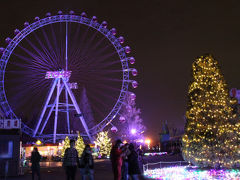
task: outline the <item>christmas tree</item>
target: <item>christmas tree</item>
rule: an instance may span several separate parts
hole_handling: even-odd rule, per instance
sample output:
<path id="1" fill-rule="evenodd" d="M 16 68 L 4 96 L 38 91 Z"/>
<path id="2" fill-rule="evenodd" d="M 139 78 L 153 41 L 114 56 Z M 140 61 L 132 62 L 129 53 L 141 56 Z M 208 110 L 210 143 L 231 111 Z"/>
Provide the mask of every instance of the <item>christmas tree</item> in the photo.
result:
<path id="1" fill-rule="evenodd" d="M 70 141 L 67 135 L 63 143 L 63 147 L 61 153 L 62 158 L 63 157 L 66 149 L 70 147 Z"/>
<path id="2" fill-rule="evenodd" d="M 97 135 L 96 141 L 94 141 L 95 145 L 95 146 L 99 147 L 99 154 L 102 156 L 109 156 L 110 154 L 110 153 L 112 146 L 111 140 L 108 136 L 108 132 L 106 131 L 101 131 L 103 132 L 99 132 Z"/>
<path id="3" fill-rule="evenodd" d="M 186 114 L 185 134 L 183 136 L 182 140 L 183 146 L 182 150 L 184 159 L 193 164 L 202 167 L 211 167 L 215 168 L 224 167 L 230 168 L 238 164 L 240 159 L 240 150 L 239 121 L 233 110 L 233 106 L 238 102 L 236 100 L 229 97 L 227 86 L 218 66 L 217 62 L 210 54 L 197 58 L 192 67 L 193 69 L 193 79 L 189 86 L 188 97 L 188 104 Z"/>
<path id="4" fill-rule="evenodd" d="M 140 109 L 136 107 L 136 101 L 135 103 L 136 96 L 135 94 L 131 92 L 127 92 L 126 95 L 125 101 L 121 109 L 120 115 L 121 113 L 121 115 L 119 119 L 120 123 L 119 128 L 119 134 L 121 134 L 122 138 L 128 141 L 131 140 L 135 140 L 141 137 L 146 128 L 143 124 L 143 121 L 141 117 L 140 118 L 141 111 Z M 133 130 L 134 130 L 134 134 L 130 132 Z"/>
<path id="5" fill-rule="evenodd" d="M 80 157 L 81 156 L 83 151 L 85 147 L 85 145 L 83 139 L 80 135 L 80 133 L 78 133 L 78 137 L 77 140 L 75 144 L 75 148 L 76 148 L 78 152 L 78 156 Z"/>

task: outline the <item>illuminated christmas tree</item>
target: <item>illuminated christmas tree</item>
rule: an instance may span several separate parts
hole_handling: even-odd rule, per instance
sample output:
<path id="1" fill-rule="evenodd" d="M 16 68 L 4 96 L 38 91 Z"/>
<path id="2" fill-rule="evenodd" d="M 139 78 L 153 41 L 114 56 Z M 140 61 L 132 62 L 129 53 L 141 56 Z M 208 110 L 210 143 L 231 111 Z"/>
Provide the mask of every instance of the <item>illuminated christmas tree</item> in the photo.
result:
<path id="1" fill-rule="evenodd" d="M 106 131 L 101 131 L 103 132 L 99 132 L 97 135 L 96 141 L 94 141 L 95 144 L 98 148 L 99 146 L 99 154 L 102 156 L 109 156 L 110 154 L 110 153 L 112 146 L 111 140 L 108 136 L 108 132 Z"/>
<path id="2" fill-rule="evenodd" d="M 202 167 L 211 167 L 216 168 L 223 167 L 232 168 L 240 162 L 240 136 L 239 121 L 236 115 L 233 111 L 233 107 L 237 102 L 236 100 L 229 97 L 227 86 L 218 66 L 217 61 L 210 55 L 198 57 L 192 66 L 193 70 L 193 78 L 190 84 L 188 94 L 188 104 L 186 114 L 186 118 L 185 133 L 182 139 L 183 146 L 182 150 L 184 159 L 193 164 Z"/>
<path id="3" fill-rule="evenodd" d="M 63 148 L 62 149 L 61 156 L 63 157 L 66 149 L 70 147 L 70 141 L 67 135 L 63 143 Z"/>
<path id="4" fill-rule="evenodd" d="M 81 157 L 83 151 L 85 147 L 85 145 L 83 139 L 80 135 L 80 133 L 78 133 L 78 137 L 76 142 L 75 143 L 75 148 L 77 149 L 79 157 Z"/>
<path id="5" fill-rule="evenodd" d="M 143 124 L 143 121 L 141 117 L 140 118 L 141 112 L 141 110 L 140 109 L 136 107 L 136 101 L 135 103 L 136 96 L 135 94 L 131 92 L 127 92 L 126 95 L 126 97 L 120 113 L 121 115 L 119 119 L 119 134 L 121 134 L 122 138 L 123 139 L 129 141 L 138 139 L 142 139 L 141 138 L 146 128 Z"/>

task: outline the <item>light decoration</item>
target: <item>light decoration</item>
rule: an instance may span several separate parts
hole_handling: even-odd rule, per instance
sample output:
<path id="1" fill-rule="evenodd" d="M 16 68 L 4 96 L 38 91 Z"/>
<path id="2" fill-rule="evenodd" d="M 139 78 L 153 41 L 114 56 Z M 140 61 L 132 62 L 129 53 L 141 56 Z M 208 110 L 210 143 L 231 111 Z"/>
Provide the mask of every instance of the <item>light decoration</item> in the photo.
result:
<path id="1" fill-rule="evenodd" d="M 144 153 L 144 156 L 157 156 L 166 155 L 168 153 L 166 152 L 154 152 L 152 153 Z"/>
<path id="2" fill-rule="evenodd" d="M 161 168 L 153 169 L 148 169 L 144 171 L 144 176 L 148 178 L 154 179 L 169 180 L 173 179 L 182 180 L 189 180 L 193 179 L 200 180 L 219 180 L 217 179 L 231 180 L 236 179 L 234 180 L 240 179 L 240 171 L 232 169 L 228 170 L 216 170 L 212 169 L 208 170 L 200 170 L 195 167 L 183 166 L 176 166 L 174 167 Z"/>
<path id="3" fill-rule="evenodd" d="M 75 148 L 76 148 L 78 152 L 78 156 L 81 157 L 83 151 L 85 147 L 85 146 L 82 136 L 81 138 L 79 131 L 78 134 L 77 141 L 75 143 Z"/>
<path id="4" fill-rule="evenodd" d="M 134 135 L 135 135 L 137 131 L 136 130 L 134 127 L 132 130 L 131 128 L 131 134 Z"/>
<path id="5" fill-rule="evenodd" d="M 219 168 L 223 167 L 227 168 L 231 168 L 240 164 L 240 155 L 239 151 L 240 147 L 240 122 L 236 114 L 233 110 L 233 107 L 237 104 L 237 100 L 229 97 L 227 86 L 218 66 L 218 62 L 210 55 L 205 55 L 196 59 L 192 66 L 193 72 L 193 78 L 190 84 L 188 94 L 188 102 L 186 114 L 186 119 L 185 132 L 182 138 L 182 142 L 183 146 L 182 150 L 184 159 L 188 162 L 200 167 L 206 167 Z"/>
<path id="6" fill-rule="evenodd" d="M 45 79 L 49 79 L 54 78 L 52 79 L 61 78 L 70 78 L 71 74 L 72 71 L 66 71 L 63 70 L 59 71 L 47 71 L 45 77 Z"/>
<path id="7" fill-rule="evenodd" d="M 146 145 L 147 143 L 148 149 L 150 149 L 150 145 L 151 141 L 150 139 L 146 139 L 145 142 Z"/>
<path id="8" fill-rule="evenodd" d="M 64 157 L 65 150 L 68 148 L 70 148 L 70 140 L 68 136 L 66 136 L 65 140 L 62 142 L 63 146 L 61 150 L 61 156 Z"/>
<path id="9" fill-rule="evenodd" d="M 106 155 L 104 156 L 109 156 L 110 154 L 110 153 L 112 146 L 111 140 L 108 136 L 108 132 L 106 131 L 101 131 L 103 132 L 99 132 L 97 135 L 96 141 L 94 141 L 95 146 L 98 147 L 99 147 L 99 155 L 103 156 Z"/>
<path id="10" fill-rule="evenodd" d="M 36 143 L 36 145 L 41 145 L 43 143 L 39 140 L 37 140 Z"/>

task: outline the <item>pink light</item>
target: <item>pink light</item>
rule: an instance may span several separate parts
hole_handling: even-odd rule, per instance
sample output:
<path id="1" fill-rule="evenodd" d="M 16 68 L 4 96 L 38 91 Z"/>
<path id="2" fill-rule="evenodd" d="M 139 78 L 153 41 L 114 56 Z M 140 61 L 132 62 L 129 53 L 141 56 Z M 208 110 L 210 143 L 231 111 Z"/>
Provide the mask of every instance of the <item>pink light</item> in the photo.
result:
<path id="1" fill-rule="evenodd" d="M 45 77 L 45 79 L 56 78 L 70 78 L 71 74 L 72 71 L 47 71 Z"/>

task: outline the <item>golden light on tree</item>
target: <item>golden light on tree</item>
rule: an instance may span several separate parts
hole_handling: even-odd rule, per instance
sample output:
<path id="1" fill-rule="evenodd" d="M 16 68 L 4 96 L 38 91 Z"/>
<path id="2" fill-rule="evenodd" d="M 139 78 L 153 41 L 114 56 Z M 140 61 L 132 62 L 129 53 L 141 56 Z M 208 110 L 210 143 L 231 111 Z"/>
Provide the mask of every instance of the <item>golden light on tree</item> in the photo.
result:
<path id="1" fill-rule="evenodd" d="M 108 136 L 108 132 L 106 131 L 101 131 L 103 132 L 99 132 L 97 135 L 96 141 L 94 141 L 95 145 L 99 147 L 100 149 L 99 148 L 99 153 L 102 157 L 104 155 L 109 156 L 110 154 L 110 153 L 112 146 L 111 140 Z"/>
<path id="2" fill-rule="evenodd" d="M 85 145 L 83 139 L 80 135 L 80 133 L 78 133 L 78 137 L 76 142 L 75 143 L 75 148 L 76 148 L 78 152 L 78 155 L 80 158 L 85 147 Z"/>
<path id="3" fill-rule="evenodd" d="M 186 115 L 185 133 L 182 138 L 183 148 L 183 155 L 186 161 L 188 161 L 195 165 L 202 167 L 233 167 L 240 162 L 240 155 L 239 151 L 240 145 L 239 119 L 233 109 L 237 102 L 235 99 L 230 98 L 228 91 L 227 86 L 218 66 L 217 62 L 210 54 L 197 58 L 192 67 L 193 78 L 189 86 L 188 95 L 188 101 Z"/>
<path id="4" fill-rule="evenodd" d="M 61 153 L 62 158 L 63 157 L 66 149 L 70 147 L 70 140 L 67 135 L 63 143 L 63 147 Z"/>

